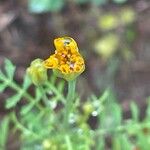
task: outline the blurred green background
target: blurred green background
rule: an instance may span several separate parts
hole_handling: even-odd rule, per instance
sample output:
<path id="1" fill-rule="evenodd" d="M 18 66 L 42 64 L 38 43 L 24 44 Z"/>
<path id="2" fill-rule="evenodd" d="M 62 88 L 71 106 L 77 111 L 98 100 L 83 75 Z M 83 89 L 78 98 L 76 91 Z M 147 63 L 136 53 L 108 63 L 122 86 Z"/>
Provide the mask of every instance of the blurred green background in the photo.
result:
<path id="1" fill-rule="evenodd" d="M 132 99 L 138 104 L 141 111 L 141 118 L 144 113 L 146 103 L 145 99 L 150 95 L 150 0 L 27 0 L 0 0 L 0 65 L 2 65 L 5 58 L 9 58 L 17 67 L 16 77 L 15 80 L 21 82 L 26 69 L 34 58 L 40 58 L 44 59 L 54 52 L 53 39 L 62 36 L 69 36 L 75 39 L 82 55 L 84 56 L 86 64 L 86 69 L 82 76 L 80 76 L 77 89 L 83 100 L 86 99 L 92 94 L 100 95 L 106 88 L 111 87 L 119 100 L 119 102 L 122 106 L 126 118 L 130 115 L 129 108 L 129 103 Z M 11 93 L 8 89 L 5 93 L 1 93 L 0 98 L 0 118 L 7 113 L 4 107 L 4 100 L 8 98 Z"/>

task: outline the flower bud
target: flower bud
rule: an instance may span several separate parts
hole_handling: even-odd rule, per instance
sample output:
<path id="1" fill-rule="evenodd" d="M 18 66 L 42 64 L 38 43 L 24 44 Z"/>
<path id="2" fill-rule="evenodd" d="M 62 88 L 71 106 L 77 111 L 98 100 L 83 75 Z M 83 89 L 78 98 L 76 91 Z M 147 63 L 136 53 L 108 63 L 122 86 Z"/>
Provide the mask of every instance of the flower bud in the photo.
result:
<path id="1" fill-rule="evenodd" d="M 83 105 L 83 109 L 82 107 L 84 113 L 87 115 L 91 114 L 94 110 L 94 109 L 93 105 L 89 102 L 87 102 Z"/>
<path id="2" fill-rule="evenodd" d="M 47 80 L 47 70 L 44 65 L 43 62 L 43 60 L 39 59 L 34 59 L 36 60 L 32 61 L 30 67 L 27 68 L 27 73 L 31 79 L 34 85 L 35 84 L 37 86 L 44 84 Z"/>

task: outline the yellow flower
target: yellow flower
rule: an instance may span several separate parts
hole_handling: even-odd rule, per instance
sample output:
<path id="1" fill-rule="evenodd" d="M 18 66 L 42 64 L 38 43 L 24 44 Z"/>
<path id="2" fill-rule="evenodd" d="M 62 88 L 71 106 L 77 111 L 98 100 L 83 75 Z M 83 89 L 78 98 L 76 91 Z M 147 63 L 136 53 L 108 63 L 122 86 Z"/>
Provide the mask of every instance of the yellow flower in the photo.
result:
<path id="1" fill-rule="evenodd" d="M 54 44 L 56 48 L 55 52 L 56 53 L 52 55 L 47 59 L 44 62 L 45 67 L 48 68 L 53 69 L 54 73 L 58 76 L 63 78 L 67 80 L 72 80 L 82 73 L 84 71 L 85 67 L 84 60 L 81 55 L 78 51 L 77 43 L 72 38 L 68 37 L 61 37 L 63 38 L 58 38 L 54 40 Z"/>
<path id="2" fill-rule="evenodd" d="M 58 38 L 54 40 L 54 44 L 56 48 L 57 51 L 60 52 L 64 51 L 64 52 L 68 50 L 70 50 L 72 54 L 73 53 L 75 52 L 75 54 L 78 50 L 77 44 L 73 38 L 67 37 L 61 37 L 63 38 Z"/>

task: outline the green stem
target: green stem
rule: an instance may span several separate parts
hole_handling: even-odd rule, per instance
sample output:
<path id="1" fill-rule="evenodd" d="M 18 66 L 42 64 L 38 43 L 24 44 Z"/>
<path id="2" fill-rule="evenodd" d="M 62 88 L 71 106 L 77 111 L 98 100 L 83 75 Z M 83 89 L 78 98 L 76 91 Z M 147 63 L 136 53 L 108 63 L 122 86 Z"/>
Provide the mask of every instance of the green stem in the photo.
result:
<path id="1" fill-rule="evenodd" d="M 47 87 L 49 87 L 53 92 L 55 94 L 59 97 L 57 98 L 60 98 L 62 103 L 64 104 L 66 100 L 64 97 L 52 83 L 48 82 L 47 84 L 46 82 Z"/>
<path id="2" fill-rule="evenodd" d="M 76 80 L 71 80 L 73 81 L 68 81 L 68 92 L 66 100 L 65 110 L 64 119 L 65 129 L 68 130 L 69 124 L 68 120 L 69 122 L 69 117 L 72 110 L 73 101 L 74 101 L 75 92 Z"/>
<path id="3" fill-rule="evenodd" d="M 40 86 L 38 87 L 40 91 L 43 96 L 43 101 L 46 107 L 47 105 L 48 107 L 48 102 L 49 100 L 47 96 L 43 87 L 44 86 Z"/>
<path id="4" fill-rule="evenodd" d="M 66 135 L 65 138 L 68 150 L 73 150 L 72 144 L 70 139 L 69 135 Z"/>

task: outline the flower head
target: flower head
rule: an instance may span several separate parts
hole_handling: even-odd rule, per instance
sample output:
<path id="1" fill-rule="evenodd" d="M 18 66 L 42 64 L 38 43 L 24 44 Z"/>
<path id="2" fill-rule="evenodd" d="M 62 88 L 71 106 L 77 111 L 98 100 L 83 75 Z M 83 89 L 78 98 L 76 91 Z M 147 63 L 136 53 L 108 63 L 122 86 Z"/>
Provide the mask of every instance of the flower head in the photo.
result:
<path id="1" fill-rule="evenodd" d="M 39 59 L 34 59 L 36 60 L 32 61 L 30 67 L 27 68 L 27 73 L 31 79 L 34 84 L 38 86 L 46 82 L 44 81 L 47 81 L 47 70 L 44 65 L 43 62 L 43 60 Z"/>
<path id="2" fill-rule="evenodd" d="M 54 44 L 56 48 L 55 52 L 56 53 L 52 55 L 47 59 L 44 62 L 45 67 L 48 68 L 53 69 L 54 73 L 58 74 L 56 75 L 58 76 L 66 79 L 67 80 L 72 80 L 75 78 L 84 71 L 85 67 L 84 60 L 81 55 L 78 51 L 77 43 L 72 38 L 68 37 L 61 37 L 63 38 L 58 38 L 54 40 Z"/>

